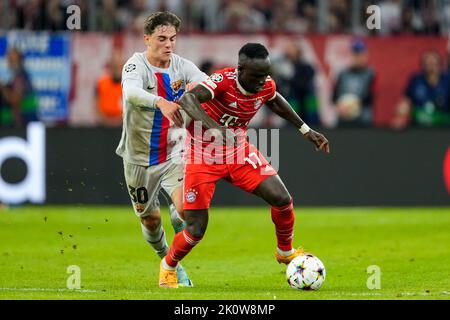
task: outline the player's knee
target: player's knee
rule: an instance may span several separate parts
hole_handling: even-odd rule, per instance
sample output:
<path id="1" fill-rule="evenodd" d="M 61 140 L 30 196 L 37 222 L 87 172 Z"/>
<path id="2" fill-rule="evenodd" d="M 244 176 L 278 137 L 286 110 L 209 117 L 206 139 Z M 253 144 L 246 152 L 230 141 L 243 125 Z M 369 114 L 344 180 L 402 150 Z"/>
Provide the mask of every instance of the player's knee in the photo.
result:
<path id="1" fill-rule="evenodd" d="M 204 235 L 206 231 L 207 226 L 207 222 L 203 219 L 189 219 L 185 222 L 187 223 L 186 228 L 187 230 L 193 237 L 198 238 L 203 238 Z"/>
<path id="2" fill-rule="evenodd" d="M 178 213 L 183 220 L 184 220 L 184 212 L 183 205 L 181 204 L 177 205 L 175 202 L 175 207 Z"/>
<path id="3" fill-rule="evenodd" d="M 141 223 L 150 231 L 155 231 L 160 227 L 161 223 L 161 218 L 160 214 L 154 214 L 144 217 L 141 218 Z"/>
<path id="4" fill-rule="evenodd" d="M 196 223 L 192 224 L 188 224 L 186 227 L 187 230 L 193 237 L 198 238 L 203 238 L 204 235 L 206 230 L 206 226 L 201 224 L 202 223 Z"/>
<path id="5" fill-rule="evenodd" d="M 292 199 L 289 193 L 288 192 L 284 192 L 279 194 L 278 194 L 273 200 L 272 206 L 279 207 L 285 206 L 290 204 L 292 200 Z"/>
<path id="6" fill-rule="evenodd" d="M 180 189 L 176 189 L 171 195 L 172 201 L 174 205 L 176 210 L 181 217 L 184 218 L 183 198 L 183 193 L 182 188 L 178 188 Z"/>

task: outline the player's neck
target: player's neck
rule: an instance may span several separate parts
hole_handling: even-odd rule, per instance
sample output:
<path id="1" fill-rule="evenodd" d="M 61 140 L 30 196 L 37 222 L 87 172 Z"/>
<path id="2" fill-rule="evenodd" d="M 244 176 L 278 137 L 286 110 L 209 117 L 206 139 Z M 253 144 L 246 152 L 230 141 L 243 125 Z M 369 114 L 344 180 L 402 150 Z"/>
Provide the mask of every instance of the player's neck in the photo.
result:
<path id="1" fill-rule="evenodd" d="M 237 77 L 236 80 L 237 86 L 240 91 L 245 95 L 251 95 L 256 94 L 250 92 L 242 86 L 241 82 L 239 81 L 239 77 Z"/>
<path id="2" fill-rule="evenodd" d="M 170 64 L 170 59 L 168 60 L 163 60 L 159 58 L 152 55 L 151 52 L 147 51 L 146 55 L 147 59 L 152 66 L 159 68 L 165 69 L 169 68 Z"/>

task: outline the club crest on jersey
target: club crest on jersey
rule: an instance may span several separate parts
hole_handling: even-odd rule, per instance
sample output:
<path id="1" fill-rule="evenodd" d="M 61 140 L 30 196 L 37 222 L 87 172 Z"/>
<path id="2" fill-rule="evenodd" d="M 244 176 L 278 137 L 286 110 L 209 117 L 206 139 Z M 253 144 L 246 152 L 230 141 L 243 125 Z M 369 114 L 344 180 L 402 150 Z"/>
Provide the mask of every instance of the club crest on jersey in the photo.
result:
<path id="1" fill-rule="evenodd" d="M 128 64 L 125 68 L 125 72 L 131 72 L 135 70 L 136 70 L 136 65 L 134 64 Z"/>
<path id="2" fill-rule="evenodd" d="M 199 192 L 194 189 L 189 189 L 186 191 L 186 195 L 185 198 L 188 203 L 192 203 L 196 200 L 198 193 Z"/>
<path id="3" fill-rule="evenodd" d="M 211 75 L 210 78 L 212 81 L 217 82 L 217 83 L 222 81 L 223 79 L 223 75 L 218 73 L 215 73 Z"/>
<path id="4" fill-rule="evenodd" d="M 174 92 L 177 92 L 182 86 L 184 82 L 180 78 L 180 80 L 175 81 L 171 83 L 171 87 Z"/>
<path id="5" fill-rule="evenodd" d="M 258 99 L 255 101 L 255 104 L 254 108 L 257 109 L 262 105 L 262 100 Z"/>
<path id="6" fill-rule="evenodd" d="M 135 208 L 138 213 L 142 213 L 143 212 L 145 208 L 143 204 L 135 203 Z"/>

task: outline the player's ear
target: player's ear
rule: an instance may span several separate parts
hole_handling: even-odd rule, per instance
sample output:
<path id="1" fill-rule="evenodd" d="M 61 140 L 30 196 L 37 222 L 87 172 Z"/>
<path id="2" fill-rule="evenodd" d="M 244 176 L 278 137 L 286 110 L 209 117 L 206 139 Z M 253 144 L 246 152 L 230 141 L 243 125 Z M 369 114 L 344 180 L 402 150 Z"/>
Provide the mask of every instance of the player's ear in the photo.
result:
<path id="1" fill-rule="evenodd" d="M 144 41 L 148 46 L 151 36 L 147 34 L 144 34 L 143 37 Z"/>

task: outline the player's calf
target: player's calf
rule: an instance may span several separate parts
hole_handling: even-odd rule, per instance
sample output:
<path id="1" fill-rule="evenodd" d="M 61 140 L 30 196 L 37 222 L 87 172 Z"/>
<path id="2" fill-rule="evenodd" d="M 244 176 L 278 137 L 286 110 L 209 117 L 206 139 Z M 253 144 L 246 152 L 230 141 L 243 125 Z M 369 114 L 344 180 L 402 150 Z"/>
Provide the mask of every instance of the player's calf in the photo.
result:
<path id="1" fill-rule="evenodd" d="M 185 221 L 181 218 L 174 204 L 170 204 L 172 205 L 169 205 L 169 209 L 171 221 L 171 223 L 174 229 L 175 233 L 179 233 L 180 232 L 184 229 L 186 225 Z"/>
<path id="2" fill-rule="evenodd" d="M 182 260 L 193 248 L 197 244 L 201 241 L 207 226 L 208 218 L 208 214 L 207 210 L 201 210 L 197 211 L 185 211 L 186 222 L 186 226 L 184 230 L 176 235 L 167 255 L 163 260 L 167 269 L 176 267 L 178 262 Z"/>
<path id="3" fill-rule="evenodd" d="M 208 214 L 207 210 L 198 210 L 196 211 L 185 211 L 186 223 L 186 228 L 182 231 L 176 234 L 167 255 L 162 260 L 160 268 L 160 286 L 167 287 L 178 287 L 178 283 L 176 286 L 173 282 L 173 274 L 176 274 L 177 265 L 202 239 L 207 226 L 208 218 Z"/>
<path id="4" fill-rule="evenodd" d="M 150 218 L 141 218 L 141 228 L 144 239 L 150 244 L 156 253 L 160 258 L 164 257 L 167 253 L 169 249 L 165 234 L 165 232 L 159 215 L 159 223 L 155 225 L 158 220 L 154 218 L 148 219 Z"/>
<path id="5" fill-rule="evenodd" d="M 291 199 L 289 204 L 280 207 L 272 206 L 271 210 L 271 214 L 272 220 L 275 225 L 275 228 L 277 240 L 277 254 L 276 252 L 277 261 L 281 263 L 294 258 L 293 256 L 296 252 L 292 246 L 293 234 L 295 217 L 294 212 L 293 204 Z M 284 257 L 288 259 L 284 259 Z"/>
<path id="6" fill-rule="evenodd" d="M 186 227 L 182 232 L 175 235 L 174 240 L 166 256 L 163 260 L 163 265 L 165 269 L 170 270 L 175 270 L 179 261 L 180 261 L 201 241 L 202 237 L 196 237 L 190 234 Z"/>

